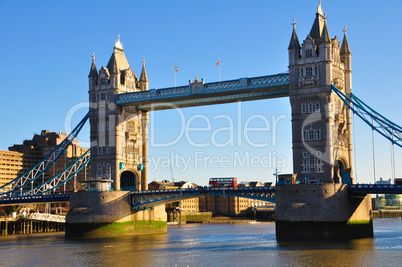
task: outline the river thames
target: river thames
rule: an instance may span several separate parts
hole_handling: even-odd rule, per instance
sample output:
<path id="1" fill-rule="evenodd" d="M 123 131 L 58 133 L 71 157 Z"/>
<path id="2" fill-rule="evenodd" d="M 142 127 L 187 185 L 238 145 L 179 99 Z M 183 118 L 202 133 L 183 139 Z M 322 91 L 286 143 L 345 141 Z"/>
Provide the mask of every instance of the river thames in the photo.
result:
<path id="1" fill-rule="evenodd" d="M 56 233 L 19 236 L 0 236 L 0 265 L 7 266 L 118 266 L 400 266 L 402 262 L 402 219 L 379 219 L 374 221 L 374 238 L 354 240 L 346 242 L 326 243 L 277 243 L 275 237 L 275 223 L 235 224 L 190 224 L 179 227 L 168 227 L 168 234 L 107 239 L 64 240 L 64 233 Z"/>

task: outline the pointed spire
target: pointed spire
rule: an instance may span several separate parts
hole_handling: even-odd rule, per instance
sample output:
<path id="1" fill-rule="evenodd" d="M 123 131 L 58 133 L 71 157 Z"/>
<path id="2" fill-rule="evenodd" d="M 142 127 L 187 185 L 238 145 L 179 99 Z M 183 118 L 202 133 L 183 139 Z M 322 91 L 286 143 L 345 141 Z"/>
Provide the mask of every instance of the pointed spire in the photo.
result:
<path id="1" fill-rule="evenodd" d="M 123 45 L 120 41 L 120 35 L 118 35 L 118 39 L 115 43 L 115 47 L 113 48 L 117 49 L 115 48 L 119 49 L 123 49 Z"/>
<path id="2" fill-rule="evenodd" d="M 111 74 L 116 73 L 123 70 L 129 69 L 129 64 L 125 56 L 122 44 L 120 41 L 120 35 L 118 35 L 118 39 L 115 43 L 114 50 L 112 55 L 107 65 L 107 68 Z"/>
<path id="3" fill-rule="evenodd" d="M 316 17 L 310 32 L 309 34 L 314 40 L 317 46 L 321 41 L 321 35 L 323 30 L 325 17 L 324 16 L 323 11 L 321 7 L 321 0 L 320 0 L 319 5 L 317 8 L 317 10 Z"/>
<path id="4" fill-rule="evenodd" d="M 326 17 L 323 18 L 325 18 L 324 23 L 324 25 L 321 36 L 321 42 L 326 43 L 330 43 L 331 41 L 331 40 L 327 26 L 326 19 Z"/>
<path id="5" fill-rule="evenodd" d="M 98 73 L 95 62 L 95 55 L 93 51 L 92 56 L 92 63 L 89 75 L 87 76 L 90 77 L 98 77 Z"/>
<path id="6" fill-rule="evenodd" d="M 343 54 L 351 54 L 350 48 L 349 47 L 347 38 L 346 34 L 347 30 L 345 25 L 343 32 L 344 32 L 344 36 L 342 44 L 340 53 Z"/>
<path id="7" fill-rule="evenodd" d="M 293 25 L 293 30 L 290 42 L 288 49 L 300 49 L 300 45 L 296 31 L 296 23 L 294 18 L 292 25 Z"/>
<path id="8" fill-rule="evenodd" d="M 140 77 L 140 82 L 147 82 L 149 81 L 147 75 L 145 67 L 145 58 L 143 58 L 143 62 L 142 60 L 143 65 Z"/>
<path id="9" fill-rule="evenodd" d="M 323 15 L 323 10 L 321 6 L 321 0 L 319 0 L 319 6 L 317 6 L 317 14 Z"/>

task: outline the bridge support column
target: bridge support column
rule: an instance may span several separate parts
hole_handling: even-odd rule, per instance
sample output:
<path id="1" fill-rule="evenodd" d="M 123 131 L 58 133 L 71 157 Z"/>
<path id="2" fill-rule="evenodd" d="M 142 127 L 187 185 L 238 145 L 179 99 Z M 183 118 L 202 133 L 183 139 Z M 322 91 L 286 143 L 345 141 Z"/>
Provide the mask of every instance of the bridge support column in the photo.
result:
<path id="1" fill-rule="evenodd" d="M 146 110 L 146 112 L 142 112 L 141 116 L 142 132 L 142 145 L 143 151 L 142 149 L 142 154 L 144 169 L 142 170 L 141 181 L 141 190 L 148 190 L 148 130 L 149 118 L 149 114 Z"/>
<path id="2" fill-rule="evenodd" d="M 296 185 L 277 185 L 276 190 L 276 236 L 278 241 L 318 240 L 350 239 L 372 237 L 373 233 L 371 198 L 370 195 L 362 196 L 352 196 L 347 194 L 347 185 L 343 184 L 300 184 Z"/>
<path id="3" fill-rule="evenodd" d="M 130 193 L 122 191 L 96 191 L 92 192 L 78 192 L 70 194 L 70 210 L 66 217 L 65 232 L 66 239 L 73 238 L 80 238 L 84 237 L 95 238 L 114 237 L 119 236 L 144 234 L 167 233 L 167 218 L 164 205 L 159 206 L 148 209 L 133 211 L 131 207 L 131 198 Z"/>

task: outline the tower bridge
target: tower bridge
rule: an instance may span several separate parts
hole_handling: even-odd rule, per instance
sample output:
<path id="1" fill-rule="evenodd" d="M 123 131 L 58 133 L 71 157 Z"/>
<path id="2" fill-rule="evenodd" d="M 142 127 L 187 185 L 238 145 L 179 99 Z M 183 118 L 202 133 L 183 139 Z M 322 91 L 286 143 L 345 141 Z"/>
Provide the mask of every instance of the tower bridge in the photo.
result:
<path id="1" fill-rule="evenodd" d="M 162 207 L 157 204 L 196 194 L 211 194 L 215 193 L 272 199 L 274 189 L 253 189 L 248 191 L 236 189 L 225 190 L 199 189 L 170 192 L 163 191 L 153 192 L 148 191 L 148 137 L 149 111 L 282 97 L 289 97 L 291 106 L 292 128 L 293 172 L 303 184 L 275 186 L 276 214 L 276 232 L 278 240 L 283 240 L 313 237 L 326 238 L 346 237 L 351 238 L 372 236 L 371 201 L 369 193 L 382 192 L 385 188 L 370 188 L 354 185 L 352 154 L 352 129 L 351 110 L 361 114 L 363 120 L 377 131 L 383 130 L 383 136 L 389 139 L 393 144 L 402 141 L 402 128 L 391 122 L 369 108 L 352 93 L 352 56 L 345 30 L 341 42 L 336 36 L 331 38 L 324 14 L 320 3 L 310 32 L 300 45 L 294 21 L 288 49 L 289 72 L 271 75 L 208 83 L 196 78 L 187 85 L 160 89 L 150 89 L 144 59 L 139 79 L 135 74 L 126 58 L 120 38 L 116 41 L 112 55 L 106 67 L 97 68 L 94 54 L 89 75 L 89 113 L 91 144 L 91 179 L 112 180 L 114 192 L 77 192 L 70 196 L 71 209 L 67 219 L 67 237 L 84 236 L 88 233 L 92 234 L 105 225 L 142 221 L 162 221 Z M 26 182 L 36 178 L 28 178 L 13 186 L 21 191 Z M 132 207 L 149 206 L 153 209 L 133 212 Z M 396 187 L 394 193 L 402 189 Z M 131 189 L 135 193 L 127 194 Z M 382 126 L 376 128 L 375 123 Z"/>

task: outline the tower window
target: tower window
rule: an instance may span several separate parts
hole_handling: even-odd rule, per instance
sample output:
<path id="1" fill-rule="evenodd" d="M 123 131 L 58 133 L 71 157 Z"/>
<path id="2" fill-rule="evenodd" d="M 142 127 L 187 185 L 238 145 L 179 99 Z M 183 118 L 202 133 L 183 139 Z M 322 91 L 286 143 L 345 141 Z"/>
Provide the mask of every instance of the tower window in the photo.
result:
<path id="1" fill-rule="evenodd" d="M 310 58 L 313 57 L 312 50 L 313 49 L 307 49 L 306 52 L 306 58 Z"/>
<path id="2" fill-rule="evenodd" d="M 303 103 L 301 106 L 301 113 L 305 114 L 307 112 L 307 108 L 306 104 Z"/>
<path id="3" fill-rule="evenodd" d="M 319 111 L 320 109 L 320 104 L 321 103 L 317 102 L 315 104 L 315 111 Z"/>
<path id="4" fill-rule="evenodd" d="M 306 70 L 306 76 L 312 76 L 312 67 L 307 67 Z"/>
<path id="5" fill-rule="evenodd" d="M 309 113 L 313 113 L 314 111 L 314 106 L 311 102 L 308 107 L 308 111 Z"/>
<path id="6" fill-rule="evenodd" d="M 100 81 L 101 86 L 102 85 L 106 85 L 106 79 L 105 78 L 101 78 Z"/>

